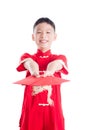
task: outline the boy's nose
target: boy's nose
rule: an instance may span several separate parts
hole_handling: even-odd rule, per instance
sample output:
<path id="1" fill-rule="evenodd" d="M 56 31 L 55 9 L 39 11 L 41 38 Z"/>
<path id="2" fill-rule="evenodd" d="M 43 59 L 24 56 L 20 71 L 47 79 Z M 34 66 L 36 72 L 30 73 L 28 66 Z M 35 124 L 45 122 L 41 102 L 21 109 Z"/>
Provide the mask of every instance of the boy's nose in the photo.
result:
<path id="1" fill-rule="evenodd" d="M 44 37 L 42 38 L 46 37 L 46 33 L 44 31 L 41 35 L 41 37 Z"/>

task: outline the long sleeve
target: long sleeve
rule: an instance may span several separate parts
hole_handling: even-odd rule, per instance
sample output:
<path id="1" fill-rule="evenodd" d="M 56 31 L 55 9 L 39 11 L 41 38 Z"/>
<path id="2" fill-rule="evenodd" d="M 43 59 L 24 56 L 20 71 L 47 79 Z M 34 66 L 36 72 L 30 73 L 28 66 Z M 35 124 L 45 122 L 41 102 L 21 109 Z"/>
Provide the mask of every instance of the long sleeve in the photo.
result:
<path id="1" fill-rule="evenodd" d="M 59 55 L 56 60 L 60 60 L 59 61 L 62 65 L 63 66 L 61 70 L 59 71 L 65 74 L 68 74 L 68 70 L 67 59 L 64 55 Z"/>
<path id="2" fill-rule="evenodd" d="M 19 64 L 16 69 L 16 70 L 20 72 L 21 71 L 27 70 L 26 69 L 23 64 L 27 59 L 33 57 L 29 54 L 27 53 L 24 53 L 21 57 L 19 63 Z"/>

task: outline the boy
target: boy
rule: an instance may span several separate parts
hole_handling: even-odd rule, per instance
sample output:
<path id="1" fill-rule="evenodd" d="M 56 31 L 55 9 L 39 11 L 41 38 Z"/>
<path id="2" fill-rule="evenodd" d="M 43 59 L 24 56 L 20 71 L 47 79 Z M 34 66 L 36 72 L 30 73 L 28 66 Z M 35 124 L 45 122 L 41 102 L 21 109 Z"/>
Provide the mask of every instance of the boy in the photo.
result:
<path id="1" fill-rule="evenodd" d="M 25 88 L 24 97 L 23 103 L 21 116 L 20 121 L 20 130 L 65 130 L 64 125 L 64 118 L 63 116 L 61 102 L 60 85 L 38 86 L 31 86 L 27 85 Z M 47 18 L 41 17 L 43 18 L 39 18 L 35 23 L 33 27 L 33 31 L 32 38 L 35 42 L 37 46 L 37 51 L 36 53 L 32 55 L 28 53 L 24 53 L 21 57 L 19 66 L 17 67 L 17 71 L 22 71 L 26 70 L 26 77 L 32 75 L 37 77 L 44 76 L 42 77 L 51 76 L 55 76 L 61 78 L 61 73 L 68 74 L 67 67 L 67 60 L 65 56 L 63 55 L 56 55 L 51 53 L 51 46 L 53 41 L 56 40 L 55 26 L 54 22 Z"/>

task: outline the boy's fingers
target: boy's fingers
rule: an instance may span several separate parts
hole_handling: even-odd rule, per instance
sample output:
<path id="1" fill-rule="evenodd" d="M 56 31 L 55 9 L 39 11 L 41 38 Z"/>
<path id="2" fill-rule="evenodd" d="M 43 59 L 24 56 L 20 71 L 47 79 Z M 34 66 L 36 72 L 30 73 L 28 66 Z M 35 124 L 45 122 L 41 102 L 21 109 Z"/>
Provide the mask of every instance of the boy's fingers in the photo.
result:
<path id="1" fill-rule="evenodd" d="M 46 71 L 43 75 L 43 77 L 49 76 L 53 76 L 53 73 L 49 72 L 51 71 Z"/>

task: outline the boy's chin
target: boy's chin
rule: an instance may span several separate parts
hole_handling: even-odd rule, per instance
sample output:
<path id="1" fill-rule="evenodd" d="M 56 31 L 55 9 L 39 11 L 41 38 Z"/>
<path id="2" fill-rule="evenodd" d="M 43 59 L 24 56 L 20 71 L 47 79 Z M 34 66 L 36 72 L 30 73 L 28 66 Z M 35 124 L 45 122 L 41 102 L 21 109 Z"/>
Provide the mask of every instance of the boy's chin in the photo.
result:
<path id="1" fill-rule="evenodd" d="M 45 45 L 41 45 L 40 48 L 45 49 L 50 48 L 50 45 L 49 47 L 46 43 Z"/>

